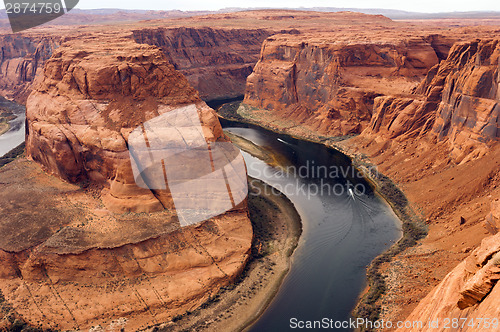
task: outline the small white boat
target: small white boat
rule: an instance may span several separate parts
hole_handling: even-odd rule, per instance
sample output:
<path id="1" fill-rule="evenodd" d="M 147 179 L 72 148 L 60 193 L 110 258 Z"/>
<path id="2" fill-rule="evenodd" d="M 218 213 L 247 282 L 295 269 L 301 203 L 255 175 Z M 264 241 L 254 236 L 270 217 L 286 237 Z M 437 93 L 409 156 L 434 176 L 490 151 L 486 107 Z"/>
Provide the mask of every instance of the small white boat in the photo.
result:
<path id="1" fill-rule="evenodd" d="M 285 141 L 280 138 L 277 138 L 277 140 L 283 143 L 288 144 L 289 144 L 289 143 Z"/>
<path id="2" fill-rule="evenodd" d="M 348 188 L 348 193 L 350 197 L 354 200 L 354 193 L 352 189 L 353 188 Z"/>

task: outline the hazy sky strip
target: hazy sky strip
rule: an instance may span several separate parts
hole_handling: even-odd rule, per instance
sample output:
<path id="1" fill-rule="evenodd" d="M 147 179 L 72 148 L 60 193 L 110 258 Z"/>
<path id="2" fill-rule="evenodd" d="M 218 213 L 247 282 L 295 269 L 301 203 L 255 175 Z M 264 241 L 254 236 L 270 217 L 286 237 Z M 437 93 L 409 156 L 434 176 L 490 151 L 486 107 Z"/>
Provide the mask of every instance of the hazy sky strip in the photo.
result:
<path id="1" fill-rule="evenodd" d="M 373 8 L 394 9 L 418 12 L 425 12 L 429 13 L 438 12 L 467 11 L 500 11 L 500 0 L 445 0 L 441 1 L 437 0 L 400 0 L 396 1 L 392 0 L 338 0 L 334 1 L 320 0 L 254 0 L 250 2 L 245 2 L 230 0 L 177 0 L 167 1 L 145 0 L 81 0 L 76 8 L 85 9 L 108 8 L 137 9 L 164 10 L 171 10 L 175 9 L 184 10 L 215 10 L 230 7 L 243 7 L 247 6 L 256 7 L 273 7 L 277 8 L 290 7 L 334 7 L 357 8 Z M 0 9 L 5 8 L 4 3 L 0 2 Z"/>

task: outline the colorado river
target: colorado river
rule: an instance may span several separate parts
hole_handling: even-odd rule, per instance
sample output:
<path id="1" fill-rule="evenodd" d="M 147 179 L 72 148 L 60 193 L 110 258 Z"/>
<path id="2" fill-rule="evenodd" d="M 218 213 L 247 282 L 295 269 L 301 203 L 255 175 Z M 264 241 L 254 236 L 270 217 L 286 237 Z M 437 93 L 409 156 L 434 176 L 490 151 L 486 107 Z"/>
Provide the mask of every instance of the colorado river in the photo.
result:
<path id="1" fill-rule="evenodd" d="M 15 103 L 7 100 L 0 96 L 0 108 L 9 110 L 17 117 L 9 122 L 10 126 L 8 131 L 2 135 L 0 135 L 0 157 L 14 148 L 21 144 L 25 139 L 25 110 L 24 106 Z"/>
<path id="2" fill-rule="evenodd" d="M 340 322 L 348 320 L 359 296 L 366 284 L 366 267 L 374 258 L 392 245 L 402 235 L 399 222 L 388 205 L 376 195 L 368 184 L 352 166 L 348 157 L 322 145 L 298 140 L 253 126 L 222 120 L 222 124 L 225 130 L 235 135 L 242 137 L 275 154 L 278 165 L 271 166 L 247 153 L 243 152 L 250 176 L 260 179 L 283 192 L 294 204 L 302 219 L 303 232 L 297 248 L 293 255 L 291 267 L 277 294 L 259 320 L 248 329 L 251 331 L 282 331 L 299 326 L 300 321 L 310 321 L 326 319 Z"/>
<path id="3" fill-rule="evenodd" d="M 283 331 L 300 326 L 300 322 L 325 320 L 341 322 L 348 320 L 358 298 L 366 283 L 366 267 L 374 258 L 392 245 L 401 235 L 399 222 L 388 205 L 376 195 L 368 184 L 352 166 L 348 157 L 322 145 L 295 139 L 286 135 L 277 134 L 259 127 L 222 120 L 224 129 L 265 149 L 275 157 L 272 166 L 243 151 L 249 175 L 265 182 L 284 193 L 294 204 L 302 219 L 303 232 L 298 245 L 292 257 L 291 267 L 278 292 L 264 313 L 248 330 L 255 331 Z M 0 107 L 7 108 L 17 117 L 10 124 L 10 130 L 0 137 L 0 157 L 24 141 L 25 108 L 1 98 Z"/>

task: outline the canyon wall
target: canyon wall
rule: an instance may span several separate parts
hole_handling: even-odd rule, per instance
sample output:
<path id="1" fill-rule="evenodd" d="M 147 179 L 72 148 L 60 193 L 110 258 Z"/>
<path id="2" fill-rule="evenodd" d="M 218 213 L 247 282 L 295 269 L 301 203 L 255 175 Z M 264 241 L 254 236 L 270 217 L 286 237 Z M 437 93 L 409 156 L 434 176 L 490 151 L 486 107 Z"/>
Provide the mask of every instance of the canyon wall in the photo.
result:
<path id="1" fill-rule="evenodd" d="M 31 85 L 37 73 L 41 71 L 45 62 L 51 55 L 61 42 L 61 37 L 39 36 L 27 36 L 20 34 L 0 35 L 0 94 L 8 98 L 13 99 L 21 103 L 25 102 L 27 97 L 31 91 Z"/>
<path id="2" fill-rule="evenodd" d="M 283 118 L 292 119 L 320 134 L 337 136 L 360 133 L 370 122 L 375 98 L 382 95 L 410 93 L 431 67 L 437 64 L 451 46 L 450 40 L 436 36 L 406 38 L 392 38 L 377 40 L 379 37 L 358 41 L 354 36 L 352 41 L 342 41 L 340 35 L 326 34 L 321 38 L 316 35 L 306 35 L 290 36 L 279 35 L 268 38 L 263 45 L 260 59 L 248 80 L 244 103 L 251 107 L 268 110 Z"/>
<path id="3" fill-rule="evenodd" d="M 498 267 L 496 256 L 498 237 L 485 238 L 489 234 L 497 233 L 498 225 L 490 206 L 500 194 L 499 97 L 499 42 L 488 33 L 480 40 L 468 32 L 464 34 L 415 36 L 408 38 L 370 35 L 362 42 L 355 37 L 348 41 L 338 34 L 338 41 L 325 33 L 322 37 L 305 34 L 294 36 L 274 35 L 264 42 L 261 58 L 249 78 L 244 102 L 237 111 L 238 115 L 250 121 L 296 136 L 323 142 L 352 156 L 362 164 L 372 164 L 404 192 L 414 216 L 427 224 L 430 234 L 415 247 L 406 249 L 381 267 L 380 273 L 385 277 L 385 293 L 378 301 L 381 320 L 405 320 L 415 308 L 408 320 L 419 320 L 470 317 L 496 317 Z M 361 134 L 341 142 L 335 136 Z M 429 293 L 428 299 L 416 306 Z"/>
<path id="4" fill-rule="evenodd" d="M 228 29 L 194 28 L 182 27 L 178 28 L 162 28 L 133 30 L 133 37 L 135 41 L 160 47 L 168 59 L 188 80 L 191 85 L 200 93 L 200 97 L 204 100 L 225 99 L 242 96 L 244 93 L 247 76 L 251 74 L 254 66 L 257 62 L 262 42 L 273 32 L 263 29 Z"/>
<path id="5" fill-rule="evenodd" d="M 440 251 L 439 263 L 433 262 L 433 274 L 441 269 L 444 274 L 441 282 L 433 288 L 428 284 L 421 287 L 430 293 L 422 292 L 419 296 L 426 295 L 405 320 L 411 321 L 439 321 L 439 328 L 425 325 L 422 331 L 445 331 L 444 319 L 457 320 L 468 318 L 461 331 L 489 329 L 479 319 L 486 318 L 493 319 L 499 316 L 498 304 L 500 297 L 500 289 L 497 282 L 500 278 L 500 272 L 498 256 L 500 239 L 497 233 L 500 222 L 499 206 L 500 156 L 498 143 L 500 138 L 500 119 L 499 68 L 500 44 L 498 39 L 484 39 L 458 43 L 453 46 L 446 60 L 432 68 L 412 96 L 402 98 L 393 96 L 376 98 L 372 122 L 357 140 L 362 146 L 379 160 L 388 160 L 383 167 L 384 171 L 399 182 L 405 182 L 406 191 L 413 202 L 422 208 L 431 226 L 430 238 L 425 240 L 420 252 L 434 248 Z M 456 251 L 467 252 L 473 248 L 477 248 L 462 261 Z M 397 258 L 410 266 L 415 265 L 411 259 Z M 432 188 L 441 188 L 434 195 Z M 452 269 L 457 258 L 460 263 Z M 485 238 L 485 234 L 497 234 Z"/>
<path id="6" fill-rule="evenodd" d="M 258 59 L 262 42 L 275 32 L 270 29 L 223 29 L 178 27 L 180 28 L 146 28 L 133 30 L 130 37 L 138 43 L 148 44 L 160 47 L 169 62 L 188 79 L 189 83 L 200 93 L 200 97 L 204 100 L 225 99 L 243 96 L 247 78 L 251 73 Z M 31 86 L 36 73 L 42 69 L 45 61 L 50 57 L 59 44 L 73 38 L 83 38 L 80 34 L 76 32 L 65 37 L 51 33 L 41 34 L 36 33 L 11 35 L 0 35 L 1 52 L 0 57 L 0 94 L 8 98 L 12 98 L 21 103 L 25 103 L 27 97 L 31 91 Z"/>
<path id="7" fill-rule="evenodd" d="M 375 99 L 373 118 L 369 127 L 363 135 L 368 136 L 372 135 L 392 139 L 422 138 L 426 136 L 437 141 L 448 140 L 455 161 L 459 163 L 484 154 L 487 149 L 488 144 L 497 142 L 500 136 L 500 112 L 499 67 L 500 45 L 498 40 L 476 40 L 469 42 L 457 43 L 452 48 L 447 59 L 431 69 L 413 95 L 402 98 L 395 96 L 383 96 Z"/>
<path id="8" fill-rule="evenodd" d="M 500 297 L 500 249 L 500 234 L 482 240 L 481 245 L 447 275 L 440 284 L 429 293 L 406 319 L 410 322 L 423 322 L 422 327 L 418 331 L 447 331 L 451 328 L 461 331 L 476 331 L 499 330 L 500 305 L 498 305 Z M 415 328 L 401 328 L 396 331 L 415 331 Z"/>
<path id="9" fill-rule="evenodd" d="M 213 110 L 200 100 L 198 93 L 155 46 L 139 44 L 127 37 L 96 38 L 81 39 L 65 42 L 56 49 L 37 77 L 27 101 L 27 126 L 26 155 L 30 160 L 20 159 L 2 168 L 0 175 L 2 186 L 1 214 L 10 216 L 0 221 L 0 232 L 5 235 L 0 241 L 0 287 L 3 297 L 13 311 L 3 313 L 0 328 L 9 328 L 10 316 L 22 318 L 32 325 L 65 330 L 119 325 L 134 330 L 170 321 L 173 317 L 195 309 L 240 275 L 248 259 L 253 234 L 247 211 L 245 196 L 239 202 L 233 191 L 233 209 L 194 224 L 183 225 L 171 188 L 171 177 L 166 188 L 140 186 L 132 167 L 132 158 L 129 152 L 131 135 L 136 128 L 148 127 L 156 136 L 144 136 L 149 149 L 156 150 L 154 138 L 172 139 L 182 134 L 183 144 L 197 148 L 196 138 L 201 136 L 212 149 L 212 166 L 220 164 L 213 144 L 228 142 Z M 174 130 L 170 127 L 150 128 L 150 121 L 172 113 L 178 114 L 181 124 Z M 174 164 L 187 173 L 201 164 L 197 163 Z M 211 190 L 210 197 L 229 196 L 225 184 L 223 190 Z M 196 120 L 183 117 L 183 113 L 174 113 L 180 108 L 190 109 Z M 180 193 L 201 204 L 191 191 Z M 244 164 L 237 175 L 247 181 Z M 224 178 L 231 184 L 231 170 L 226 170 Z"/>
<path id="10" fill-rule="evenodd" d="M 498 39 L 482 39 L 455 43 L 447 58 L 431 69 L 418 87 L 410 94 L 403 96 L 382 96 L 375 98 L 373 116 L 369 126 L 357 137 L 340 144 L 347 151 L 365 153 L 379 170 L 402 188 L 414 208 L 428 224 L 429 234 L 417 248 L 409 249 L 397 256 L 384 272 L 389 278 L 387 300 L 383 300 L 383 319 L 420 320 L 426 324 L 429 319 L 439 319 L 443 330 L 443 319 L 478 318 L 493 318 L 499 315 L 494 303 L 498 303 L 498 265 L 494 255 L 498 250 L 498 236 L 484 238 L 498 231 L 498 200 L 500 193 L 500 153 L 499 60 L 500 48 Z M 396 279 L 407 280 L 403 284 Z M 427 326 L 423 330 L 434 330 Z M 475 247 L 472 255 L 466 258 Z"/>

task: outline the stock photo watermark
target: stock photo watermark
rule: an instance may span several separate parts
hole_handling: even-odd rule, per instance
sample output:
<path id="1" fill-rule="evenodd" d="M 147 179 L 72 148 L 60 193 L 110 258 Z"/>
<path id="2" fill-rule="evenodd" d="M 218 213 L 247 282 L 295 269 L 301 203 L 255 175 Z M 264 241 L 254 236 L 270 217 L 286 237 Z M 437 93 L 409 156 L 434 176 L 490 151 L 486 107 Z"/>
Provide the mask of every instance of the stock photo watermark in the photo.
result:
<path id="1" fill-rule="evenodd" d="M 63 15 L 73 9 L 78 4 L 79 0 L 4 0 L 5 10 L 10 22 L 11 28 L 14 33 L 18 32 L 38 26 L 53 20 Z"/>
<path id="2" fill-rule="evenodd" d="M 378 320 L 373 321 L 365 318 L 351 318 L 347 320 L 336 320 L 325 317 L 319 320 L 301 320 L 293 317 L 289 319 L 289 327 L 292 329 L 328 329 L 332 330 L 339 329 L 373 329 L 382 330 L 398 328 L 412 329 L 416 331 L 425 329 L 428 330 L 450 330 L 454 331 L 458 329 L 471 328 L 482 330 L 487 330 L 496 331 L 500 325 L 499 318 L 439 318 L 427 321 L 422 321 L 418 320 L 412 321 L 408 320 L 404 321 Z"/>
<path id="3" fill-rule="evenodd" d="M 135 183 L 140 187 L 171 198 L 181 226 L 193 225 L 235 208 L 246 199 L 247 195 L 273 195 L 300 196 L 309 199 L 319 195 L 331 195 L 349 197 L 355 200 L 368 193 L 369 188 L 361 172 L 351 165 L 319 165 L 313 160 L 307 160 L 304 164 L 296 166 L 292 165 L 281 167 L 256 167 L 256 163 L 250 163 L 249 170 L 253 178 L 270 181 L 271 185 L 263 187 L 254 184 L 252 179 L 248 182 L 245 161 L 239 149 L 229 141 L 214 141 L 212 137 L 206 135 L 200 116 L 200 111 L 195 104 L 173 109 L 159 107 L 158 111 L 160 115 L 140 125 L 129 134 L 128 141 L 129 155 Z M 367 170 L 372 173 L 378 171 L 374 168 Z"/>
<path id="4" fill-rule="evenodd" d="M 253 190 L 250 191 L 250 195 L 278 195 L 283 194 L 287 196 L 302 196 L 310 199 L 318 195 L 323 196 L 345 196 L 358 197 L 367 194 L 368 190 L 364 177 L 357 168 L 351 165 L 346 166 L 332 165 L 317 165 L 314 160 L 307 160 L 304 165 L 297 166 L 293 165 L 275 168 L 264 168 L 258 167 L 254 164 L 250 164 L 249 169 L 254 178 L 265 179 L 271 180 L 274 185 L 263 188 L 256 186 L 253 182 L 258 180 L 250 180 L 250 186 Z M 372 175 L 378 172 L 376 166 L 372 166 L 368 170 Z"/>

